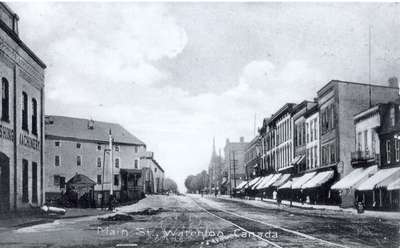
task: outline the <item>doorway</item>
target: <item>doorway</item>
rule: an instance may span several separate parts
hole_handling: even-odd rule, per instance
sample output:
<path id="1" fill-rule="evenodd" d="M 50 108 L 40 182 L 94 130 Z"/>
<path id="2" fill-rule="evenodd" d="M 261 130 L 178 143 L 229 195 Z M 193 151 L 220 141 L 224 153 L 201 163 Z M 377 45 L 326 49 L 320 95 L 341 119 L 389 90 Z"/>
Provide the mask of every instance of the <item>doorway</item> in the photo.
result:
<path id="1" fill-rule="evenodd" d="M 9 162 L 9 158 L 3 153 L 0 152 L 0 200 L 1 198 L 0 205 L 0 213 L 8 211 L 10 206 L 9 202 L 10 198 L 10 193 L 9 189 L 10 183 Z"/>

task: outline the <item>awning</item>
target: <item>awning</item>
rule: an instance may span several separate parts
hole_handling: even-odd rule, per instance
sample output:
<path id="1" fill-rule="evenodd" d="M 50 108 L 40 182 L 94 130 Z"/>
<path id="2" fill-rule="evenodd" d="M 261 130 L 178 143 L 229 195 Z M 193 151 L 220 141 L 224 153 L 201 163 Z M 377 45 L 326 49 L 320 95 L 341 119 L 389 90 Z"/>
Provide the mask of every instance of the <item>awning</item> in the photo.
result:
<path id="1" fill-rule="evenodd" d="M 323 184 L 327 182 L 329 180 L 334 176 L 334 171 L 330 170 L 328 171 L 326 171 L 318 173 L 318 174 L 311 178 L 311 179 L 301 186 L 302 189 L 315 188 L 319 187 Z"/>
<path id="2" fill-rule="evenodd" d="M 239 190 L 240 189 L 244 187 L 244 185 L 245 187 L 248 182 L 246 181 L 244 181 L 242 182 L 238 185 L 237 185 L 235 189 Z"/>
<path id="3" fill-rule="evenodd" d="M 388 185 L 396 180 L 400 177 L 400 167 L 396 167 L 398 168 L 383 169 L 379 170 L 371 177 L 356 188 L 357 190 L 362 191 L 372 190 L 375 188 L 383 187 L 387 187 Z"/>
<path id="4" fill-rule="evenodd" d="M 303 185 L 307 182 L 313 177 L 315 176 L 316 172 L 311 172 L 307 173 L 302 176 L 297 180 L 295 181 L 297 182 L 293 182 L 292 187 L 292 189 L 300 189 L 302 186 Z"/>
<path id="5" fill-rule="evenodd" d="M 273 174 L 270 174 L 270 175 L 263 177 L 262 181 L 257 185 L 256 189 L 261 189 L 265 188 L 263 187 L 273 176 Z"/>
<path id="6" fill-rule="evenodd" d="M 300 180 L 301 180 L 302 177 L 295 177 L 288 180 L 288 181 L 278 188 L 281 189 L 290 189 L 294 183 L 295 183 Z"/>
<path id="7" fill-rule="evenodd" d="M 400 190 L 400 178 L 391 183 L 387 186 L 387 190 Z"/>
<path id="8" fill-rule="evenodd" d="M 282 174 L 272 174 L 272 175 L 269 180 L 265 182 L 261 187 L 260 185 L 260 189 L 265 189 L 271 186 L 281 175 Z"/>
<path id="9" fill-rule="evenodd" d="M 290 169 L 294 167 L 293 165 L 291 165 L 278 169 L 278 172 L 284 171 Z"/>
<path id="10" fill-rule="evenodd" d="M 280 178 L 276 179 L 278 180 L 274 182 L 271 186 L 275 187 L 279 187 L 281 186 L 288 181 L 291 175 L 289 174 L 282 174 Z"/>
<path id="11" fill-rule="evenodd" d="M 245 187 L 248 188 L 250 188 L 256 184 L 256 183 L 260 181 L 258 180 L 261 180 L 261 177 L 257 177 L 253 179 L 248 183 L 249 184 Z"/>
<path id="12" fill-rule="evenodd" d="M 370 177 L 375 173 L 376 173 L 378 169 L 377 165 L 376 165 L 365 168 L 360 168 L 354 169 L 351 173 L 344 177 L 332 186 L 331 189 L 336 190 L 348 189 L 355 188 L 366 180 Z"/>
<path id="13" fill-rule="evenodd" d="M 224 177 L 221 183 L 221 186 L 225 185 L 227 182 L 228 181 L 227 178 Z"/>
<path id="14" fill-rule="evenodd" d="M 261 179 L 256 183 L 252 186 L 252 188 L 253 190 L 258 189 L 259 185 L 260 185 L 265 181 L 266 177 L 261 177 Z"/>

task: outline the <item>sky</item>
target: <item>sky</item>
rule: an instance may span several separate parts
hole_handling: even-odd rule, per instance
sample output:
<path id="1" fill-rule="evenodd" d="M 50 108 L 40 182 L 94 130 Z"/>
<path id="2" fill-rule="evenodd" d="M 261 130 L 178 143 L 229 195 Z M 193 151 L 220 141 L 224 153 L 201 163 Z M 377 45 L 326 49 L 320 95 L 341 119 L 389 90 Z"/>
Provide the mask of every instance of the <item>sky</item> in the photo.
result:
<path id="1" fill-rule="evenodd" d="M 254 137 L 254 119 L 259 127 L 263 118 L 271 115 L 287 102 L 297 103 L 315 98 L 316 92 L 332 79 L 368 83 L 369 31 L 371 26 L 371 78 L 373 83 L 385 85 L 389 77 L 400 76 L 400 8 L 398 3 L 260 3 L 209 3 L 163 3 L 127 2 L 119 3 L 37 2 L 13 2 L 8 5 L 20 16 L 19 27 L 20 37 L 47 65 L 45 82 L 46 114 L 65 115 L 119 123 L 147 144 L 148 150 L 154 151 L 156 159 L 166 172 L 166 176 L 175 180 L 184 192 L 184 179 L 190 174 L 195 174 L 207 168 L 211 157 L 213 136 L 218 150 L 223 148 L 226 138 L 237 142 L 242 135 L 247 142 Z"/>

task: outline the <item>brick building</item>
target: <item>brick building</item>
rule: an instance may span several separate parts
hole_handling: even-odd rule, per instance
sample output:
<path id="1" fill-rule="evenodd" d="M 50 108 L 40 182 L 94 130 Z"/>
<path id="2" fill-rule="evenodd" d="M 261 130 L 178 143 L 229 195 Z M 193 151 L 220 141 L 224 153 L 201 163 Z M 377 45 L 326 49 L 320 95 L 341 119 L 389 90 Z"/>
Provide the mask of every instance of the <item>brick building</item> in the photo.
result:
<path id="1" fill-rule="evenodd" d="M 246 149 L 245 156 L 246 175 L 246 179 L 248 179 L 256 177 L 261 175 L 261 171 L 265 168 L 262 167 L 260 152 L 261 154 L 261 147 L 260 136 L 258 135 L 252 139 L 249 143 Z"/>
<path id="2" fill-rule="evenodd" d="M 43 164 L 43 143 L 44 139 L 43 130 L 44 100 L 44 73 L 45 65 L 27 46 L 19 37 L 18 23 L 19 17 L 5 4 L 0 2 L 0 73 L 2 93 L 0 128 L 0 212 L 28 208 L 32 205 L 37 206 L 43 204 L 43 175 L 44 171 Z"/>
<path id="3" fill-rule="evenodd" d="M 77 175 L 83 175 L 86 181 L 94 182 L 94 188 L 87 187 L 85 194 L 89 194 L 98 205 L 102 200 L 102 192 L 104 192 L 104 199 L 107 203 L 111 188 L 118 200 L 125 201 L 137 199 L 142 196 L 143 188 L 141 177 L 143 165 L 141 158 L 146 155 L 146 145 L 140 140 L 118 124 L 75 118 L 59 116 L 46 116 L 45 127 L 45 132 L 46 136 L 45 145 L 46 150 L 45 155 L 46 160 L 45 169 L 45 178 L 46 200 L 55 200 L 61 197 L 62 193 L 68 193 L 70 180 L 74 181 L 73 177 Z M 112 164 L 110 164 L 110 158 L 109 135 L 110 129 L 112 138 Z"/>
<path id="4" fill-rule="evenodd" d="M 244 137 L 241 137 L 239 142 L 232 142 L 226 139 L 226 143 L 224 149 L 224 171 L 228 176 L 228 182 L 227 193 L 230 194 L 237 185 L 242 182 L 246 178 L 245 169 L 245 163 L 244 159 L 246 148 L 248 143 L 244 141 Z"/>

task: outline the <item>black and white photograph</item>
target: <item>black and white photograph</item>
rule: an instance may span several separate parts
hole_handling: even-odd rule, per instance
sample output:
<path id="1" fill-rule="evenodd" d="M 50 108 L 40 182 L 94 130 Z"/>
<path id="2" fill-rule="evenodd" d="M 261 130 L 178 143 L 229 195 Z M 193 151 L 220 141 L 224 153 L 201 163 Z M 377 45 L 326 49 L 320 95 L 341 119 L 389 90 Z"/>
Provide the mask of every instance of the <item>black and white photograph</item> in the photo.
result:
<path id="1" fill-rule="evenodd" d="M 0 1 L 0 72 L 1 88 L 0 121 L 0 248 L 109 248 L 132 247 L 165 248 L 174 247 L 259 248 L 400 248 L 400 2 L 251 1 L 52 1 Z"/>

